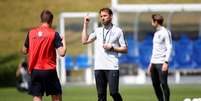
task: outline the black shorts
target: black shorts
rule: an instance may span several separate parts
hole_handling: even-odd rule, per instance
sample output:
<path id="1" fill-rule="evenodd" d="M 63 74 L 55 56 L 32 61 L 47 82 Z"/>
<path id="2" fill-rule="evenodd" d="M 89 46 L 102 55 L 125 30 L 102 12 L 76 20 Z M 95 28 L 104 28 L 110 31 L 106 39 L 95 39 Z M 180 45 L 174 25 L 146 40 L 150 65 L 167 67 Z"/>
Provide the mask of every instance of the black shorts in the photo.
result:
<path id="1" fill-rule="evenodd" d="M 57 76 L 57 74 L 56 70 L 33 70 L 31 74 L 31 83 L 29 93 L 30 94 L 34 96 L 43 96 L 44 94 L 44 92 L 46 92 L 46 96 L 51 95 L 60 95 L 62 94 L 61 85 Z"/>

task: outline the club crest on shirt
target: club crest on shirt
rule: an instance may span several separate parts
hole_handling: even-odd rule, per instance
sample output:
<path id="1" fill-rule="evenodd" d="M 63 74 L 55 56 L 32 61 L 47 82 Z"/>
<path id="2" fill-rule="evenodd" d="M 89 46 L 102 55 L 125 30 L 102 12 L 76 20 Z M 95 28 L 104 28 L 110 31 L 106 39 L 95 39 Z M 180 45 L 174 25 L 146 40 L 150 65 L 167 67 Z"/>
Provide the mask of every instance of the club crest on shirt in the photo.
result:
<path id="1" fill-rule="evenodd" d="M 42 37 L 43 34 L 40 30 L 38 33 L 38 37 Z"/>

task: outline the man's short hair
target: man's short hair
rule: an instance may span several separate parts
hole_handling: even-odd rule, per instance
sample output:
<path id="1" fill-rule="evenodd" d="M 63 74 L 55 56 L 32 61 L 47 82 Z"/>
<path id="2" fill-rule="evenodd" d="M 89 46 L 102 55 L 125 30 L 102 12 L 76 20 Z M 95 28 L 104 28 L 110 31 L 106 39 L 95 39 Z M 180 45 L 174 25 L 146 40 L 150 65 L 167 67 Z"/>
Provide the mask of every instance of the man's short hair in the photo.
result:
<path id="1" fill-rule="evenodd" d="M 164 20 L 163 16 L 159 14 L 153 14 L 152 16 L 152 20 L 155 22 L 156 20 L 158 24 L 162 25 L 163 24 L 163 20 Z"/>
<path id="2" fill-rule="evenodd" d="M 53 14 L 48 10 L 43 10 L 41 13 L 40 18 L 41 16 L 41 22 L 43 23 L 44 22 L 48 23 L 48 24 L 52 22 L 53 18 Z"/>
<path id="3" fill-rule="evenodd" d="M 110 16 L 114 14 L 113 13 L 111 9 L 109 8 L 104 8 L 100 9 L 99 13 L 103 12 L 107 12 Z"/>

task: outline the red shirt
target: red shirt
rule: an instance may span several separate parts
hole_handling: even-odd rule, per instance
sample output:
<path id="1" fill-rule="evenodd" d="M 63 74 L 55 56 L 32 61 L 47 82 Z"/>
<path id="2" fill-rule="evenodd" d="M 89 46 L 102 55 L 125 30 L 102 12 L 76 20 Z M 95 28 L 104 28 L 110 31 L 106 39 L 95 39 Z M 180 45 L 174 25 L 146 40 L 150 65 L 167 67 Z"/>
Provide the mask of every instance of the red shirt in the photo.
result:
<path id="1" fill-rule="evenodd" d="M 36 70 L 56 70 L 56 48 L 58 48 L 62 46 L 61 40 L 62 40 L 57 32 L 56 32 L 51 28 L 45 25 L 42 25 L 37 28 L 31 29 L 27 36 L 27 38 L 25 42 L 25 47 L 28 48 L 28 58 L 29 67 L 28 69 L 30 74 L 33 69 Z"/>

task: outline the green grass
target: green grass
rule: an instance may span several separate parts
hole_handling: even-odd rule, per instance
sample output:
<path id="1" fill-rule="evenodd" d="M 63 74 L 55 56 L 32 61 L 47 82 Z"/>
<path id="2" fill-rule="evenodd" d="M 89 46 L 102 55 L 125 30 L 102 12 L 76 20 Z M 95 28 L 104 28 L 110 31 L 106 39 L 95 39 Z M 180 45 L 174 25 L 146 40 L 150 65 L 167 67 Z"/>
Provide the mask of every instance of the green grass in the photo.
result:
<path id="1" fill-rule="evenodd" d="M 154 92 L 151 86 L 152 85 L 134 85 L 132 86 L 120 86 L 120 91 L 124 100 L 125 101 L 156 101 L 156 96 L 155 98 Z M 67 86 L 63 88 L 63 101 L 96 101 L 97 99 L 95 86 L 72 86 L 68 87 L 68 84 Z M 186 98 L 200 98 L 201 91 L 200 86 L 201 88 L 201 85 L 172 85 L 170 86 L 171 90 L 171 101 L 183 101 L 185 97 Z M 1 101 L 29 101 L 33 98 L 31 96 L 26 94 L 27 93 L 22 93 L 18 92 L 15 88 L 0 88 L 0 97 Z M 51 101 L 50 97 L 44 97 L 44 101 Z M 108 94 L 108 101 L 112 101 L 111 97 Z"/>

